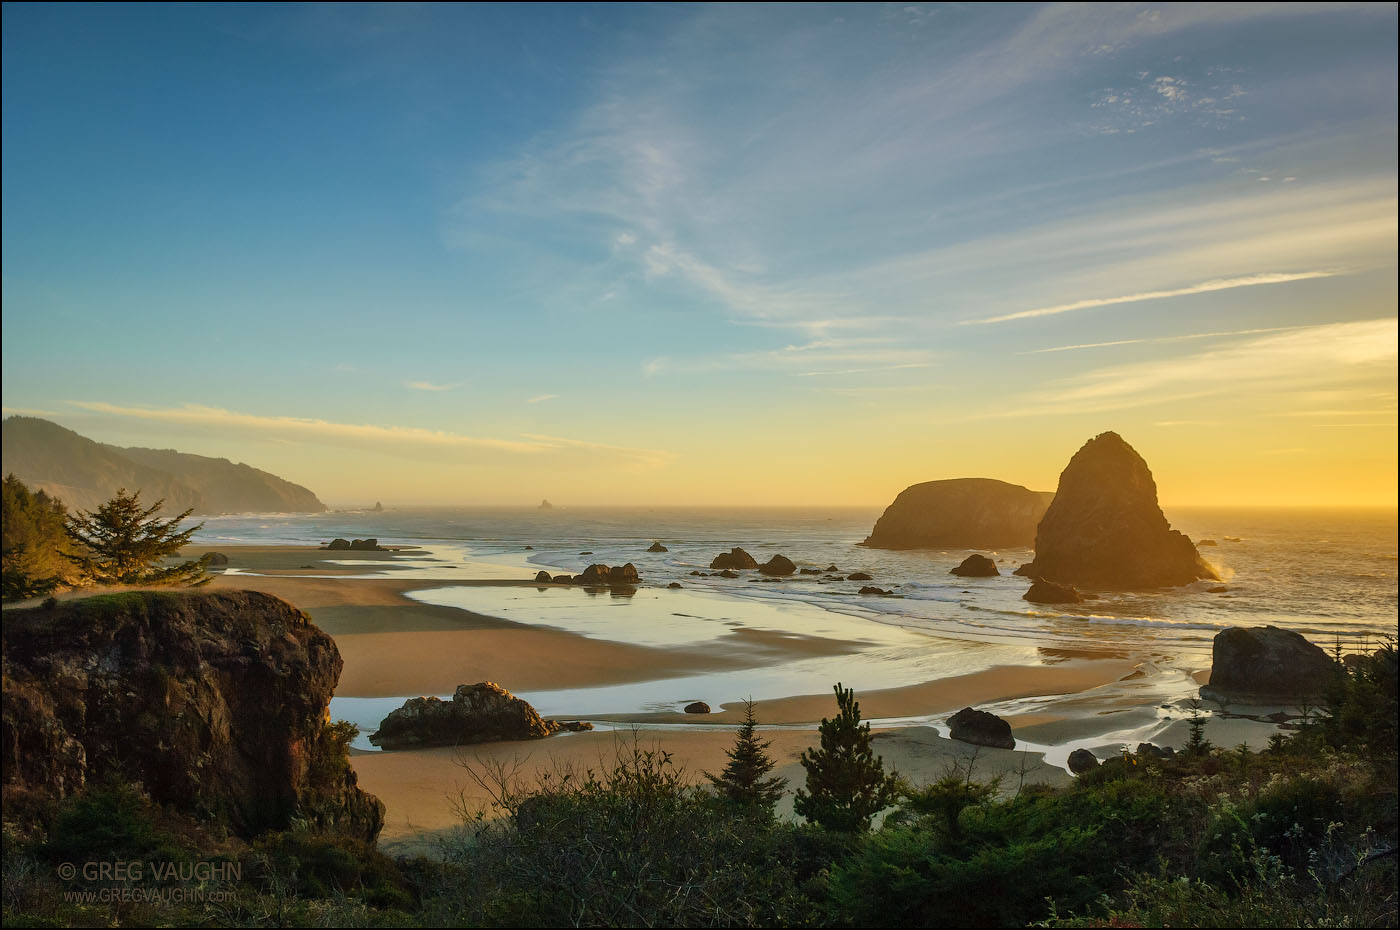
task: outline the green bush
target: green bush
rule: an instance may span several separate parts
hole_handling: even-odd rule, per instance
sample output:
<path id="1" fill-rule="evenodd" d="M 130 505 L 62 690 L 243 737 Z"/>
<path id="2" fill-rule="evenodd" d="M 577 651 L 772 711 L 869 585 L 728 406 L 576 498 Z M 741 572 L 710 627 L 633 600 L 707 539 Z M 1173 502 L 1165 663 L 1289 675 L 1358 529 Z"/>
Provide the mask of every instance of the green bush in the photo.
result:
<path id="1" fill-rule="evenodd" d="M 177 837 L 157 824 L 157 810 L 138 788 L 126 783 L 112 781 L 88 789 L 60 804 L 43 851 L 51 861 L 78 864 L 91 861 L 117 860 L 176 861 L 188 855 Z"/>

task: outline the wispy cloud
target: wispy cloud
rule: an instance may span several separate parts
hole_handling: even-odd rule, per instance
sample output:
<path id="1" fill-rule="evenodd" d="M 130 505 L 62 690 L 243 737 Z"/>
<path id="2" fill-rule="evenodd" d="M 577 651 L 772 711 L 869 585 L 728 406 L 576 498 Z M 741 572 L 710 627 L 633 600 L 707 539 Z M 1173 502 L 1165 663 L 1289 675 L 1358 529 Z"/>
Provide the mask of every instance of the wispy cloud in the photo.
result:
<path id="1" fill-rule="evenodd" d="M 1128 365 L 1104 367 L 1056 383 L 1026 399 L 1021 412 L 1042 414 L 1073 413 L 1141 406 L 1229 392 L 1270 389 L 1289 392 L 1392 376 L 1397 357 L 1397 319 L 1392 318 L 1294 328 L 1190 355 Z"/>
<path id="2" fill-rule="evenodd" d="M 424 391 L 435 392 L 449 391 L 461 386 L 464 382 L 457 382 L 445 384 L 437 384 L 424 380 L 417 380 L 415 381 L 406 381 L 405 386 L 412 389 Z"/>
<path id="3" fill-rule="evenodd" d="M 527 404 L 538 404 L 560 397 L 556 394 L 541 394 L 528 398 L 526 401 Z"/>
<path id="4" fill-rule="evenodd" d="M 364 448 L 411 458 L 435 451 L 437 460 L 469 465 L 483 456 L 510 458 L 517 461 L 544 460 L 562 453 L 599 453 L 610 459 L 650 467 L 669 461 L 669 452 L 555 437 L 528 435 L 521 439 L 480 437 L 414 427 L 340 423 L 313 418 L 257 415 L 198 405 L 163 408 L 124 406 L 101 401 L 69 401 L 74 406 L 93 413 L 218 430 L 220 434 L 241 433 L 259 439 L 290 439 L 299 441 Z"/>
<path id="5" fill-rule="evenodd" d="M 1240 330 L 1185 334 L 1169 336 L 1120 340 L 1059 346 L 1025 351 L 1017 354 L 1037 354 L 1137 344 L 1167 343 L 1210 338 L 1252 335 L 1283 331 L 1294 327 L 1271 327 Z"/>
<path id="6" fill-rule="evenodd" d="M 964 325 L 975 324 L 992 324 L 1053 315 L 1087 309 L 1199 294 L 1244 287 L 1286 283 L 1303 280 L 1332 277 L 1346 273 L 1338 270 L 1318 270 L 1292 273 L 1261 273 L 1232 278 L 1210 280 L 1183 287 L 1102 298 L 1094 298 L 980 319 L 964 321 Z"/>

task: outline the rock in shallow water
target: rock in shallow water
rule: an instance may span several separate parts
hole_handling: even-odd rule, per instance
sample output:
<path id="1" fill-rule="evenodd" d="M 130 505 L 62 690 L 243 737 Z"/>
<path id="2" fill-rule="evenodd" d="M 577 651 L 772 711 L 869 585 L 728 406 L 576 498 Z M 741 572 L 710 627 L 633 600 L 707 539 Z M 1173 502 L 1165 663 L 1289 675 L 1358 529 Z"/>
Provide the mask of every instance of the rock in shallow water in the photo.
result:
<path id="1" fill-rule="evenodd" d="M 585 722 L 563 722 L 542 719 L 531 705 L 492 682 L 482 682 L 475 684 L 458 686 L 451 701 L 430 697 L 413 698 L 383 719 L 378 730 L 369 737 L 370 742 L 385 749 L 400 749 L 542 738 L 563 731 L 592 730 L 592 725 Z"/>
<path id="2" fill-rule="evenodd" d="M 965 707 L 949 719 L 950 735 L 952 739 L 977 745 L 981 745 L 995 748 L 1014 749 L 1015 743 L 1009 723 L 994 714 L 969 707 Z"/>
<path id="3" fill-rule="evenodd" d="M 701 700 L 687 704 L 683 709 L 686 714 L 707 714 L 711 713 L 711 709 L 709 705 Z"/>
<path id="4" fill-rule="evenodd" d="M 966 577 L 992 577 L 1000 574 L 994 561 L 984 556 L 975 553 L 970 555 L 958 566 L 950 570 L 950 574 Z"/>
<path id="5" fill-rule="evenodd" d="M 758 567 L 756 560 L 742 548 L 734 547 L 727 553 L 722 553 L 713 559 L 709 567 L 713 569 L 753 569 Z"/>
<path id="6" fill-rule="evenodd" d="M 1082 598 L 1076 589 L 1071 586 L 1043 580 L 1035 580 L 1028 591 L 1023 595 L 1023 599 L 1035 603 L 1059 604 L 1064 603 L 1080 603 Z"/>

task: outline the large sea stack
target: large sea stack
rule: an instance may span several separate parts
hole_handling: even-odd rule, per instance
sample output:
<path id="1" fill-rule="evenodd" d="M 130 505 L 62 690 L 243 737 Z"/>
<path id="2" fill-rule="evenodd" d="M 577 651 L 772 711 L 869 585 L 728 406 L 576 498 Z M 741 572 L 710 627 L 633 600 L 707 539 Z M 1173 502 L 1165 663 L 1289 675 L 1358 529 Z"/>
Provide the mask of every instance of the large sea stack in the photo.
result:
<path id="1" fill-rule="evenodd" d="M 1048 492 L 1038 492 L 999 480 L 984 478 L 960 478 L 924 482 L 905 489 L 884 512 L 863 544 L 868 547 L 890 549 L 943 548 L 992 549 L 1031 546 L 1035 540 L 1036 528 L 1053 496 Z"/>
<path id="2" fill-rule="evenodd" d="M 1171 529 L 1158 504 L 1156 486 L 1146 461 L 1117 434 L 1105 431 L 1085 444 L 1073 457 L 1060 476 L 1059 487 L 1037 530 L 1034 561 L 1017 570 L 1017 574 L 1065 583 L 1094 587 L 1145 588 L 1182 585 L 1201 579 L 1219 580 L 1215 570 L 1201 559 L 1188 536 Z"/>

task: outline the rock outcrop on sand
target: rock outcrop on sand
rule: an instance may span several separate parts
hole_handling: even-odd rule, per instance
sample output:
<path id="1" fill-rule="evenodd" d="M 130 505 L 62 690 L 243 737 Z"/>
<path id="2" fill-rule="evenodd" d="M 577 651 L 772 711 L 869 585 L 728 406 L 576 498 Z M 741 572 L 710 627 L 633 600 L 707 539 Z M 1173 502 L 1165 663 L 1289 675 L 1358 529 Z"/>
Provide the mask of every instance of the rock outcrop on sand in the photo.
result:
<path id="1" fill-rule="evenodd" d="M 975 553 L 970 555 L 956 567 L 950 570 L 950 574 L 966 577 L 992 577 L 1000 574 L 994 561 L 987 557 Z"/>
<path id="2" fill-rule="evenodd" d="M 1219 580 L 1214 570 L 1202 560 L 1188 537 L 1171 529 L 1157 502 L 1157 488 L 1145 460 L 1115 432 L 1105 432 L 1086 443 L 1072 458 L 1061 475 L 1058 489 L 1036 532 L 1034 561 L 1018 569 L 1016 574 L 1076 585 L 1117 588 L 1148 588 L 1182 585 L 1201 579 Z"/>
<path id="3" fill-rule="evenodd" d="M 1099 767 L 1100 763 L 1096 756 L 1087 749 L 1079 748 L 1070 753 L 1067 760 L 1067 765 L 1072 774 L 1077 776 L 1093 770 Z"/>
<path id="4" fill-rule="evenodd" d="M 550 574 L 546 571 L 541 570 L 536 574 L 535 581 L 539 583 L 549 583 L 553 580 Z"/>
<path id="5" fill-rule="evenodd" d="M 357 778 L 327 728 L 329 702 L 343 665 L 334 641 L 296 608 L 270 595 L 249 591 L 219 591 L 206 593 L 136 592 L 87 598 L 5 613 L 3 628 L 3 722 L 0 726 L 0 748 L 6 804 L 18 796 L 60 799 L 114 773 L 141 785 L 153 800 L 189 812 L 223 811 L 230 829 L 246 838 L 267 830 L 286 830 L 297 818 L 373 841 L 383 824 L 384 806 L 357 786 Z"/>
<path id="6" fill-rule="evenodd" d="M 572 583 L 585 585 L 614 587 L 636 585 L 640 582 L 640 576 L 634 564 L 629 562 L 621 566 L 610 566 L 599 563 L 590 564 L 581 574 L 573 576 Z M 554 580 L 559 582 L 562 576 L 556 576 Z"/>
<path id="7" fill-rule="evenodd" d="M 684 713 L 691 714 L 707 714 L 711 713 L 711 709 L 709 705 L 702 701 L 696 701 L 688 704 L 683 708 Z"/>
<path id="8" fill-rule="evenodd" d="M 1037 526 L 1053 495 L 989 478 L 959 478 L 925 482 L 906 488 L 882 514 L 863 545 L 874 548 L 899 549 L 924 548 L 963 548 L 990 549 L 1032 546 Z"/>
<path id="9" fill-rule="evenodd" d="M 959 741 L 996 748 L 1014 749 L 1015 743 L 1009 723 L 996 715 L 969 707 L 965 707 L 949 719 L 950 737 Z"/>
<path id="10" fill-rule="evenodd" d="M 1032 584 L 1030 589 L 1023 595 L 1023 599 L 1035 603 L 1055 604 L 1070 603 L 1080 603 L 1083 599 L 1077 590 L 1071 586 L 1048 581 L 1041 579 L 1036 579 Z"/>
<path id="11" fill-rule="evenodd" d="M 432 697 L 413 698 L 383 719 L 378 730 L 369 737 L 370 742 L 385 749 L 403 749 L 432 746 L 452 746 L 487 742 L 538 739 L 563 731 L 592 730 L 591 724 L 578 722 L 565 723 L 542 719 L 531 705 L 491 681 L 470 685 L 458 685 L 451 702 Z"/>
<path id="12" fill-rule="evenodd" d="M 1314 699 L 1323 693 L 1335 672 L 1334 663 L 1326 652 L 1296 632 L 1271 626 L 1246 628 L 1235 627 L 1220 631 L 1213 640 L 1211 677 L 1208 684 L 1200 689 L 1202 696 L 1214 700 L 1241 700 L 1261 703 L 1284 702 Z"/>
<path id="13" fill-rule="evenodd" d="M 796 570 L 795 564 L 790 560 L 780 554 L 773 556 L 769 561 L 760 566 L 759 570 L 762 574 L 776 576 L 785 576 L 793 574 Z"/>
<path id="14" fill-rule="evenodd" d="M 753 569 L 758 568 L 758 564 L 754 558 L 742 548 L 734 547 L 730 552 L 718 554 L 710 564 L 710 569 Z"/>

